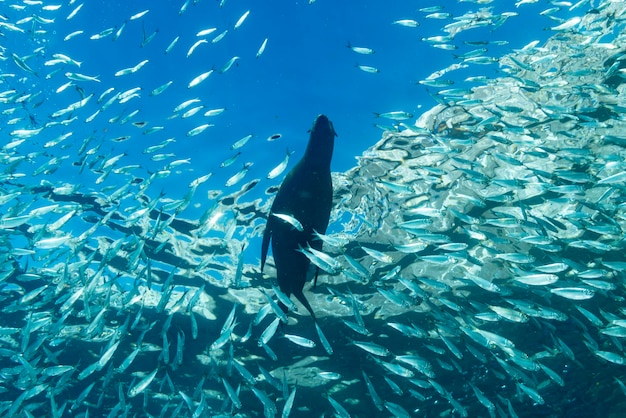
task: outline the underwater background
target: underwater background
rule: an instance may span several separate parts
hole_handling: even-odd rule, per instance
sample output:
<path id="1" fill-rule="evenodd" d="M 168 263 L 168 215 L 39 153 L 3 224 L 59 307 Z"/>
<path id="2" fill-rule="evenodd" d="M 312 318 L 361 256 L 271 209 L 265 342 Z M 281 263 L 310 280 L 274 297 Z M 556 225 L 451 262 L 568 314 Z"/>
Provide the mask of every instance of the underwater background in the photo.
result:
<path id="1" fill-rule="evenodd" d="M 0 311 L 0 415 L 5 416 L 438 416 L 621 416 L 625 397 L 624 184 L 626 180 L 624 115 L 624 26 L 626 7 L 621 1 L 310 1 L 35 1 L 0 1 Z M 316 325 L 301 305 L 281 324 L 273 263 L 259 273 L 261 238 L 272 199 L 282 179 L 303 154 L 316 115 L 327 114 L 337 133 L 333 158 L 334 207 L 323 250 L 329 258 L 315 288 L 304 287 L 319 320 Z"/>

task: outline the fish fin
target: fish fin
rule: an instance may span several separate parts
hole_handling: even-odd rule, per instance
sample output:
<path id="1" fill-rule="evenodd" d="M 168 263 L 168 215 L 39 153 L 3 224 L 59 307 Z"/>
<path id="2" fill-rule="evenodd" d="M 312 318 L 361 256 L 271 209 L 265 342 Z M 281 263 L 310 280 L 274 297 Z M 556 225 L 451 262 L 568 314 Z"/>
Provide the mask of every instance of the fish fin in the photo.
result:
<path id="1" fill-rule="evenodd" d="M 303 290 L 299 290 L 295 292 L 293 292 L 293 294 L 305 307 L 309 312 L 314 320 L 315 321 L 317 322 L 317 320 L 313 310 L 310 304 L 304 295 L 302 291 Z"/>
<path id="2" fill-rule="evenodd" d="M 318 275 L 319 271 L 319 267 L 316 267 L 315 276 L 313 286 L 313 288 L 315 288 L 317 283 Z"/>

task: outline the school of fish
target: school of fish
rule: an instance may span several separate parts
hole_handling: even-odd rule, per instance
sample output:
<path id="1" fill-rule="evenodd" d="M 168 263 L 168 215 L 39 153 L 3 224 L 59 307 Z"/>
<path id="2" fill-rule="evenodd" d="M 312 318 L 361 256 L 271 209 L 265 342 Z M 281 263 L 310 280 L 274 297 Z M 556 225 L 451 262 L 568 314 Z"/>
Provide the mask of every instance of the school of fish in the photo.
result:
<path id="1" fill-rule="evenodd" d="M 261 239 L 273 196 L 291 153 L 264 177 L 243 182 L 253 162 L 249 160 L 223 184 L 212 185 L 212 172 L 198 174 L 177 199 L 163 195 L 159 182 L 192 165 L 191 157 L 166 151 L 175 142 L 202 135 L 225 109 L 207 107 L 193 89 L 250 58 L 240 54 L 187 80 L 173 80 L 156 87 L 103 84 L 104 77 L 85 58 L 56 51 L 44 41 L 51 39 L 122 42 L 130 26 L 149 19 L 150 10 L 140 11 L 94 34 L 89 30 L 52 34 L 57 21 L 69 21 L 92 6 L 75 0 L 58 4 L 28 0 L 4 3 L 0 16 L 0 105 L 2 141 L 0 145 L 0 415 L 9 417 L 170 416 L 362 416 L 620 416 L 626 402 L 626 308 L 626 258 L 624 252 L 626 181 L 626 4 L 613 0 L 549 1 L 543 14 L 554 18 L 553 34 L 546 43 L 535 42 L 501 57 L 486 56 L 488 42 L 420 81 L 440 103 L 417 118 L 404 109 L 376 114 L 390 123 L 379 142 L 363 152 L 353 170 L 333 174 L 334 206 L 322 250 L 301 249 L 321 273 L 316 290 L 304 289 L 317 317 L 316 323 L 271 281 L 276 276 L 271 256 L 262 275 L 258 264 L 245 262 L 250 244 Z M 476 0 L 466 15 L 452 16 L 443 6 L 423 7 L 411 19 L 400 16 L 392 24 L 418 31 L 422 19 L 441 20 L 443 34 L 422 37 L 432 47 L 453 52 L 457 34 L 480 27 L 500 27 L 516 13 L 492 14 L 488 1 Z M 203 29 L 190 46 L 175 37 L 164 52 L 184 47 L 188 58 L 243 27 L 255 14 L 250 8 L 231 27 Z M 140 120 L 141 103 L 159 99 L 164 90 L 180 86 L 190 92 L 189 100 L 172 106 L 171 120 Z M 139 132 L 155 169 L 145 169 L 113 145 L 135 139 Z M 471 76 L 463 88 L 454 88 L 454 71 L 472 66 L 498 66 L 499 77 Z M 194 128 L 162 140 L 154 140 L 173 118 L 198 120 Z M 251 133 L 232 144 L 218 171 L 244 157 Z M 123 80 L 143 71 L 151 64 L 139 54 L 136 63 L 105 77 Z M 376 74 L 371 47 L 348 45 L 351 51 L 371 61 L 354 69 Z M 133 48 L 145 48 L 159 33 L 145 28 Z M 85 123 L 93 125 L 94 134 L 79 140 L 73 131 Z M 303 226 L 291 213 L 272 215 L 297 229 Z M 204 213 L 196 219 L 185 219 L 186 209 L 201 205 Z M 260 38 L 254 57 L 258 59 L 272 43 Z M 198 1 L 183 0 L 178 13 L 189 13 Z M 195 192 L 209 185 L 209 204 Z M 262 198 L 253 197 L 258 185 L 267 187 Z M 568 19 L 555 17 L 564 9 L 574 14 Z M 519 0 L 515 8 L 537 1 Z M 228 7 L 223 0 L 213 8 Z"/>

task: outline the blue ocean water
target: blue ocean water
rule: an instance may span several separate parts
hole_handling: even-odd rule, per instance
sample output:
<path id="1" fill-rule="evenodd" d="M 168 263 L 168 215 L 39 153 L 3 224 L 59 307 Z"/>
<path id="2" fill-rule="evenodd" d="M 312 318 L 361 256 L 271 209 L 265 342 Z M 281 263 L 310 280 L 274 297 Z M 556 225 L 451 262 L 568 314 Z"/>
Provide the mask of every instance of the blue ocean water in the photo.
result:
<path id="1" fill-rule="evenodd" d="M 499 58 L 536 40 L 541 44 L 556 32 L 548 29 L 584 12 L 588 4 L 570 11 L 565 3 L 549 17 L 539 13 L 554 6 L 553 2 L 440 2 L 370 1 L 260 2 L 198 0 L 157 2 L 139 1 L 64 3 L 57 9 L 43 10 L 43 3 L 1 2 L 0 17 L 15 26 L 2 26 L 2 90 L 26 96 L 22 101 L 3 101 L 3 146 L 21 137 L 17 130 L 36 130 L 48 124 L 41 134 L 25 135 L 26 141 L 17 145 L 22 163 L 16 163 L 17 181 L 30 186 L 66 183 L 106 207 L 129 215 L 143 207 L 144 200 L 126 199 L 119 208 L 106 197 L 130 182 L 136 186 L 157 173 L 146 192 L 159 206 L 186 196 L 194 179 L 213 173 L 196 190 L 189 207 L 176 217 L 196 220 L 216 203 L 218 196 L 233 193 L 253 178 L 261 181 L 240 200 L 268 202 L 267 188 L 279 185 L 283 175 L 269 181 L 266 174 L 283 160 L 287 150 L 293 151 L 288 171 L 303 154 L 312 120 L 322 112 L 330 117 L 337 132 L 332 170 L 341 173 L 355 166 L 355 159 L 382 137 L 380 125 L 399 130 L 412 126 L 421 113 L 437 105 L 437 89 L 418 83 L 435 72 L 461 62 L 459 56 L 484 47 L 479 56 Z M 422 39 L 446 34 L 440 29 L 470 11 L 490 16 L 503 16 L 501 25 L 490 24 L 463 32 L 447 43 L 453 50 L 434 47 Z M 497 78 L 504 73 L 496 61 L 490 65 L 470 64 L 441 77 L 455 82 L 446 88 L 471 88 L 477 84 L 465 80 L 469 77 Z M 250 237 L 245 256 L 246 264 L 258 266 L 260 236 Z M 6 215 L 20 213 L 41 203 L 22 195 Z M 340 371 L 348 375 L 352 345 L 333 332 L 333 342 L 343 341 L 350 347 L 334 358 L 349 365 Z M 412 116 L 403 121 L 389 120 L 375 115 L 394 111 L 409 112 Z M 6 233 L 15 248 L 26 248 L 31 243 L 23 235 Z M 77 236 L 84 232 L 84 223 L 71 220 L 62 228 Z M 429 18 L 419 9 L 442 6 L 438 13 L 452 14 L 443 19 Z M 252 163 L 244 179 L 231 187 L 225 184 L 248 163 Z M 315 405 L 318 398 L 302 389 L 297 404 Z M 115 95 L 136 89 L 129 101 L 114 100 L 107 109 L 106 102 Z M 301 347 L 280 348 L 281 358 L 302 355 Z M 213 73 L 196 87 L 187 87 L 193 78 L 212 69 Z M 81 63 L 48 63 L 59 53 Z M 375 49 L 372 55 L 357 54 L 347 44 Z M 403 18 L 419 21 L 417 28 L 392 23 Z M 233 151 L 232 144 L 252 133 L 251 139 L 241 148 Z M 403 346 L 399 336 L 386 340 L 391 348 Z M 158 151 L 147 153 L 146 148 L 174 139 Z M 260 406 L 246 386 L 247 405 Z M 189 136 L 190 130 L 211 123 L 201 134 Z M 144 375 L 140 374 L 124 382 L 124 391 Z M 116 401 L 109 399 L 101 414 L 108 415 Z M 218 116 L 202 116 L 207 110 L 225 108 Z M 156 96 L 151 91 L 171 81 L 172 85 Z M 173 109 L 188 100 L 197 101 L 177 113 Z M 202 106 L 195 115 L 183 118 L 183 113 L 196 106 Z M 367 65 L 380 70 L 376 73 L 364 72 L 356 65 Z M 221 321 L 228 313 L 228 309 L 211 312 Z M 240 152 L 236 160 L 226 168 L 219 165 Z M 191 46 L 202 38 L 206 40 L 188 57 Z M 40 259 L 21 263 L 27 268 L 46 261 Z M 216 30 L 201 38 L 195 34 L 210 27 Z M 174 323 L 181 329 L 188 324 L 177 316 Z M 540 344 L 548 336 L 534 335 L 532 341 Z M 233 66 L 224 72 L 227 61 L 238 56 Z M 262 55 L 255 57 L 266 38 L 268 43 Z M 135 67 L 136 71 L 121 76 L 115 73 Z M 498 390 L 491 388 L 488 395 L 495 400 Z M 107 173 L 107 168 L 122 169 L 121 173 Z M 260 417 L 259 408 L 245 412 Z M 166 54 L 166 48 L 177 38 L 176 45 Z M 142 371 L 155 368 L 148 360 Z M 392 399 L 392 389 L 380 389 Z M 148 11 L 134 20 L 129 18 L 143 11 Z M 235 23 L 249 11 L 237 29 Z M 562 338 L 572 337 L 560 328 Z M 79 364 L 77 370 L 84 371 L 87 364 Z M 235 230 L 236 239 L 247 239 Z M 211 343 L 214 336 L 196 345 Z M 377 385 L 386 385 L 378 374 Z M 187 331 L 187 346 L 193 344 Z M 473 408 L 481 408 L 472 397 Z M 223 39 L 211 42 L 226 31 Z M 266 140 L 275 133 L 281 138 Z M 458 401 L 470 404 L 466 396 Z M 90 81 L 77 74 L 96 78 Z M 18 320 L 12 326 L 24 326 Z"/>
<path id="2" fill-rule="evenodd" d="M 439 33 L 440 20 L 425 20 L 416 8 L 431 5 L 422 3 L 408 7 L 402 2 L 361 2 L 356 6 L 351 2 L 268 2 L 261 6 L 227 1 L 221 9 L 216 2 L 201 1 L 188 7 L 187 12 L 180 15 L 178 2 L 169 2 L 155 9 L 150 3 L 126 2 L 113 8 L 110 3 L 88 4 L 69 22 L 56 30 L 60 34 L 87 28 L 85 35 L 66 42 L 56 38 L 59 50 L 79 54 L 79 60 L 85 61 L 85 69 L 101 75 L 100 92 L 112 85 L 119 90 L 139 86 L 143 88 L 140 113 L 135 119 L 166 126 L 165 132 L 118 146 L 123 150 L 133 147 L 141 151 L 145 145 L 173 136 L 179 139 L 172 149 L 180 159 L 192 156 L 195 171 L 214 171 L 216 184 L 220 184 L 241 167 L 241 161 L 255 161 L 248 177 L 264 177 L 269 168 L 281 161 L 287 146 L 301 156 L 313 116 L 324 112 L 334 119 L 339 135 L 332 169 L 342 171 L 353 166 L 355 157 L 380 138 L 381 131 L 372 125 L 386 121 L 374 118 L 374 112 L 405 110 L 415 115 L 434 104 L 424 87 L 415 83 L 434 71 L 454 63 L 453 55 L 472 50 L 463 40 L 505 40 L 510 43 L 504 47 L 488 46 L 489 54 L 497 56 L 536 40 L 545 39 L 549 33 L 543 29 L 552 22 L 544 17 L 537 17 L 538 5 L 511 9 L 521 14 L 495 31 L 478 29 L 463 35 L 455 43 L 460 49 L 452 52 L 437 50 L 422 42 L 421 38 Z M 165 121 L 177 104 L 195 97 L 200 98 L 206 109 L 223 106 L 228 110 L 213 121 L 215 125 L 199 138 L 185 139 L 183 134 L 204 120 L 200 115 L 186 120 Z M 97 41 L 89 40 L 88 35 L 110 27 L 119 27 L 131 14 L 145 9 L 151 9 L 142 19 L 128 23 L 118 41 L 112 42 L 107 38 Z M 219 163 L 230 155 L 228 147 L 238 139 L 250 133 L 255 135 L 238 161 L 228 170 L 217 170 Z M 230 31 L 219 43 L 200 45 L 191 58 L 185 58 L 188 49 L 197 39 L 196 32 L 211 27 L 218 28 L 207 40 L 226 30 Z M 199 86 L 190 90 L 185 87 L 193 77 L 212 68 L 219 70 L 233 55 L 242 57 L 227 74 L 214 74 Z M 144 59 L 151 61 L 136 74 L 118 78 L 113 76 L 115 71 L 135 65 Z M 358 55 L 346 48 L 347 42 L 372 48 L 377 52 L 370 56 Z M 472 4 L 448 4 L 443 10 L 455 15 L 462 11 L 481 8 Z M 150 99 L 147 92 L 168 81 L 175 82 L 161 97 Z M 402 17 L 420 19 L 421 27 L 409 28 L 391 24 Z M 364 73 L 355 67 L 356 63 L 380 68 L 380 74 Z M 247 9 L 251 13 L 238 31 L 231 27 Z M 257 60 L 254 55 L 265 38 L 269 40 L 265 53 Z M 149 44 L 140 49 L 144 33 L 149 35 L 156 30 L 157 34 Z M 470 68 L 467 72 L 495 74 L 495 68 Z M 180 40 L 169 55 L 163 53 L 168 44 L 179 35 Z M 269 145 L 264 139 L 275 133 L 282 133 L 282 139 Z"/>
<path id="3" fill-rule="evenodd" d="M 487 4 L 422 2 L 409 5 L 403 1 L 327 2 L 266 2 L 261 5 L 238 1 L 204 1 L 193 2 L 86 2 L 71 20 L 65 18 L 79 3 L 75 2 L 54 13 L 55 21 L 46 27 L 46 36 L 32 38 L 28 45 L 14 46 L 22 57 L 41 45 L 46 48 L 36 53 L 47 57 L 59 52 L 83 63 L 74 71 L 98 77 L 99 82 L 79 81 L 59 94 L 53 91 L 67 81 L 64 70 L 45 80 L 54 67 L 33 68 L 40 76 L 31 81 L 34 86 L 21 85 L 7 79 L 8 86 L 41 88 L 46 100 L 33 116 L 38 125 L 45 122 L 51 113 L 89 94 L 95 95 L 80 112 L 85 119 L 103 105 L 95 100 L 108 88 L 116 89 L 103 100 L 103 104 L 113 93 L 139 87 L 138 98 L 103 111 L 89 123 L 78 123 L 57 131 L 74 133 L 65 143 L 78 145 L 91 134 L 102 143 L 101 153 L 125 154 L 124 163 L 142 165 L 135 175 L 142 177 L 163 167 L 166 161 L 153 162 L 142 150 L 172 137 L 175 141 L 159 152 L 175 154 L 168 160 L 189 159 L 189 163 L 176 167 L 179 173 L 157 180 L 165 196 L 176 200 L 184 196 L 181 186 L 200 176 L 212 173 L 212 178 L 197 190 L 198 204 L 187 209 L 182 216 L 196 219 L 211 201 L 203 199 L 209 189 L 230 192 L 238 186 L 226 187 L 224 183 L 247 163 L 253 163 L 243 181 L 259 178 L 263 181 L 249 196 L 263 196 L 262 190 L 281 179 L 265 180 L 267 173 L 283 159 L 287 150 L 292 151 L 291 167 L 302 154 L 313 118 L 321 112 L 330 116 L 338 133 L 332 167 L 333 171 L 344 171 L 354 166 L 356 157 L 380 138 L 382 132 L 375 124 L 392 126 L 396 121 L 377 118 L 374 114 L 402 110 L 415 116 L 404 123 L 409 123 L 436 103 L 436 90 L 417 83 L 434 72 L 459 61 L 454 57 L 482 47 L 487 49 L 484 55 L 497 57 L 536 40 L 546 40 L 555 21 L 539 14 L 549 2 L 515 5 L 496 2 Z M 444 34 L 440 28 L 452 19 L 429 19 L 417 9 L 442 5 L 441 12 L 457 16 L 487 7 L 494 13 L 515 12 L 501 26 L 478 28 L 460 34 L 452 44 L 459 49 L 448 51 L 432 47 L 421 39 Z M 498 76 L 498 65 L 470 65 L 451 74 L 456 89 L 472 85 L 462 81 L 469 76 Z M 222 169 L 219 164 L 237 153 L 229 148 L 235 141 L 250 134 L 254 135 L 231 166 Z M 196 115 L 184 119 L 172 110 L 190 98 L 200 100 L 189 107 L 204 106 Z M 79 179 L 73 170 L 64 170 L 62 165 L 57 174 L 64 181 L 85 184 L 85 172 Z M 197 32 L 215 27 L 189 58 L 188 51 L 198 39 Z M 213 69 L 214 73 L 196 87 L 186 88 L 193 77 Z M 347 48 L 348 44 L 373 48 L 373 55 L 360 55 Z M 197 137 L 186 137 L 187 131 L 206 123 L 213 125 Z M 136 73 L 115 77 L 115 73 L 146 61 Z M 127 124 L 111 123 L 110 118 L 126 116 L 139 110 Z M 392 23 L 401 19 L 416 19 L 420 26 L 408 27 Z M 151 91 L 169 81 L 173 84 L 158 96 L 150 96 Z M 205 110 L 226 108 L 218 117 L 203 117 Z M 240 57 L 225 74 L 219 72 L 230 58 Z M 380 73 L 366 73 L 355 65 L 375 66 Z M 91 37 L 110 28 L 115 32 L 98 40 Z M 238 30 L 233 27 L 246 10 L 249 14 Z M 268 46 L 259 58 L 254 57 L 265 39 Z M 265 139 L 278 132 L 282 137 L 270 143 Z M 211 41 L 225 30 L 229 32 L 217 43 Z M 164 52 L 174 39 L 179 39 L 169 54 Z M 132 15 L 148 10 L 140 19 L 129 20 Z M 144 128 L 132 127 L 131 122 L 147 122 Z M 66 41 L 64 37 L 76 31 L 84 32 Z M 163 127 L 155 133 L 146 134 L 148 128 Z M 110 141 L 121 136 L 130 138 L 118 143 Z M 570 13 L 563 9 L 558 18 L 567 18 Z M 9 18 L 20 11 L 6 10 Z M 505 41 L 503 46 L 493 41 Z"/>

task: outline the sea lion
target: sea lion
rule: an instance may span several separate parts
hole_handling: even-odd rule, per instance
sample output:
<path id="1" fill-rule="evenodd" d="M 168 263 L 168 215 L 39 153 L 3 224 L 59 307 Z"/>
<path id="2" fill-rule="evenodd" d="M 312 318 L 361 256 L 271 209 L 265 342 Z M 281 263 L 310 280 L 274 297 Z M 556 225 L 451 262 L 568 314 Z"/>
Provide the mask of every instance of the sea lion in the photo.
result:
<path id="1" fill-rule="evenodd" d="M 315 120 L 310 131 L 310 138 L 304 155 L 285 177 L 276 195 L 268 216 L 262 243 L 261 266 L 262 272 L 266 260 L 270 239 L 272 244 L 272 252 L 277 272 L 277 279 L 280 290 L 288 296 L 292 294 L 305 306 L 315 321 L 315 315 L 311 306 L 303 294 L 303 290 L 310 264 L 309 260 L 299 249 L 308 247 L 321 250 L 322 242 L 314 236 L 316 232 L 324 235 L 329 222 L 333 194 L 330 167 L 336 134 L 331 121 L 324 115 L 319 115 Z M 273 214 L 286 215 L 300 222 L 285 222 L 286 216 L 272 216 Z M 315 283 L 318 276 L 316 271 Z"/>

